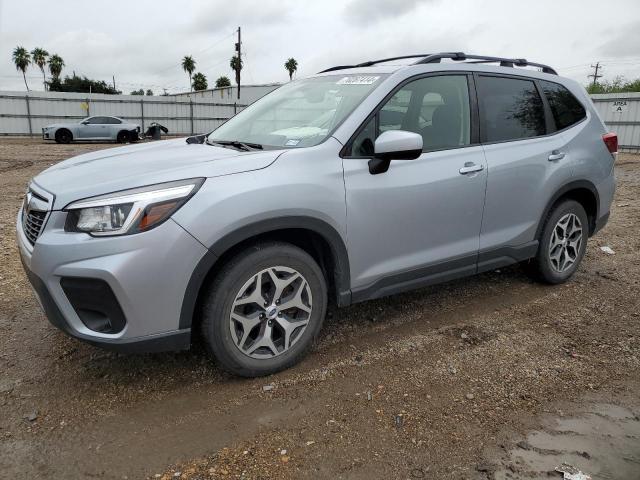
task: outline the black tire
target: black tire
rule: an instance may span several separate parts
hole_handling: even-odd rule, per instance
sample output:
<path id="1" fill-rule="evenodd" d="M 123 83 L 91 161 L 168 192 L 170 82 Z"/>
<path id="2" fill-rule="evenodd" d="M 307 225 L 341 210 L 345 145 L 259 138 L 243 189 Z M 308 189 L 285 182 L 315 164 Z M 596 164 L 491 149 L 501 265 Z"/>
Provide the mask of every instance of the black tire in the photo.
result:
<path id="1" fill-rule="evenodd" d="M 552 284 L 558 284 L 563 283 L 571 278 L 579 266 L 585 253 L 589 234 L 589 224 L 588 217 L 583 206 L 579 203 L 573 200 L 565 200 L 555 205 L 552 209 L 547 217 L 539 239 L 539 247 L 536 257 L 529 262 L 528 269 L 530 274 L 536 279 L 545 283 Z M 555 267 L 551 258 L 550 247 L 554 230 L 557 226 L 559 221 L 568 214 L 572 214 L 576 216 L 581 224 L 582 232 L 582 237 L 580 245 L 578 249 L 574 249 L 576 259 L 566 270 L 560 271 Z"/>
<path id="2" fill-rule="evenodd" d="M 300 361 L 308 352 L 320 331 L 325 318 L 327 303 L 327 288 L 325 279 L 321 269 L 312 257 L 302 249 L 284 242 L 270 242 L 251 246 L 228 261 L 220 270 L 203 297 L 203 304 L 201 329 L 206 345 L 224 370 L 239 376 L 250 377 L 269 375 L 288 368 Z M 263 270 L 280 265 L 295 270 L 303 276 L 307 283 L 313 299 L 313 304 L 306 327 L 289 349 L 275 356 L 259 359 L 253 358 L 241 351 L 232 337 L 230 319 L 231 310 L 238 294 L 246 282 Z"/>
<path id="3" fill-rule="evenodd" d="M 71 132 L 69 130 L 65 129 L 61 129 L 56 132 L 55 137 L 55 141 L 60 144 L 69 144 L 73 140 L 73 136 Z"/>
<path id="4" fill-rule="evenodd" d="M 121 144 L 128 143 L 130 139 L 130 137 L 129 132 L 125 131 L 120 131 L 117 135 L 116 141 Z"/>

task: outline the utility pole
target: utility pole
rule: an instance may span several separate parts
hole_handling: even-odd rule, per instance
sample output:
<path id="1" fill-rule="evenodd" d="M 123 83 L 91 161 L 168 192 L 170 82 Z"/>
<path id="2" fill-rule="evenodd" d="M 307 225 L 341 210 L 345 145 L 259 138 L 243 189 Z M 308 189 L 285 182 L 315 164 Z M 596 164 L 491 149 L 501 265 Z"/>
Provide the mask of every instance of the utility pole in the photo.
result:
<path id="1" fill-rule="evenodd" d="M 115 76 L 111 77 L 113 78 L 113 89 L 116 90 L 116 87 Z"/>
<path id="2" fill-rule="evenodd" d="M 595 70 L 593 74 L 589 75 L 588 76 L 588 77 L 593 78 L 593 85 L 595 88 L 596 82 L 597 84 L 597 79 L 602 77 L 603 76 L 598 74 L 598 73 L 601 67 L 599 62 L 597 62 L 596 65 L 591 65 L 591 68 L 594 68 Z"/>
<path id="3" fill-rule="evenodd" d="M 238 90 L 237 91 L 237 98 L 240 99 L 240 73 L 242 64 L 241 49 L 241 27 L 238 27 L 237 33 L 238 35 L 238 40 L 235 46 L 235 49 L 237 53 L 238 63 L 237 62 L 236 78 Z"/>

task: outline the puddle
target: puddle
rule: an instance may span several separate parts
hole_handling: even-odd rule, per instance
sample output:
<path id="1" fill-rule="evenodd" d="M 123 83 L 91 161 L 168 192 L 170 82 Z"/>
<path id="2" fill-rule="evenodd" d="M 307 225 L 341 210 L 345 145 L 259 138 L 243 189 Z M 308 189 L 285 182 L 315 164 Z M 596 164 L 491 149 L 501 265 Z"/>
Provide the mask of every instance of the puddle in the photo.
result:
<path id="1" fill-rule="evenodd" d="M 509 453 L 507 459 L 495 473 L 494 480 L 562 478 L 562 474 L 555 472 L 555 468 L 565 463 L 575 467 L 595 480 L 640 480 L 640 417 L 631 410 L 613 405 L 600 404 L 591 406 L 581 416 L 557 418 L 549 422 L 549 426 L 543 430 L 532 432 Z"/>

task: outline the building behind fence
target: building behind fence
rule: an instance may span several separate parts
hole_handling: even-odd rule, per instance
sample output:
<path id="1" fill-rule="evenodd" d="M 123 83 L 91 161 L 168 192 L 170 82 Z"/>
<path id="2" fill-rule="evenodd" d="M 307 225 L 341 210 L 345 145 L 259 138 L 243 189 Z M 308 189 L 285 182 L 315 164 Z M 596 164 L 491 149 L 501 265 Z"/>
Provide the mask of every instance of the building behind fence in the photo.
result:
<path id="1" fill-rule="evenodd" d="M 164 96 L 142 96 L 93 94 L 58 92 L 0 92 L 0 135 L 41 135 L 42 127 L 55 123 L 64 123 L 77 122 L 89 116 L 115 116 L 127 121 L 140 124 L 144 131 L 152 121 L 168 127 L 170 134 L 184 135 L 209 132 L 257 99 L 275 89 L 278 85 L 256 86 L 242 86 L 241 98 L 237 99 L 233 88 L 218 89 L 195 93 Z"/>
<path id="2" fill-rule="evenodd" d="M 183 135 L 209 132 L 247 106 L 279 86 L 278 84 L 241 86 L 241 98 L 237 99 L 237 87 L 232 87 L 166 96 L 141 96 L 92 94 L 53 92 L 0 92 L 0 135 L 40 135 L 42 127 L 54 123 L 76 122 L 88 116 L 97 115 L 115 116 L 139 124 L 144 130 L 152 122 L 157 122 L 169 128 L 170 134 Z M 610 131 L 617 132 L 621 151 L 640 151 L 640 93 L 635 93 L 591 95 L 595 105 Z"/>

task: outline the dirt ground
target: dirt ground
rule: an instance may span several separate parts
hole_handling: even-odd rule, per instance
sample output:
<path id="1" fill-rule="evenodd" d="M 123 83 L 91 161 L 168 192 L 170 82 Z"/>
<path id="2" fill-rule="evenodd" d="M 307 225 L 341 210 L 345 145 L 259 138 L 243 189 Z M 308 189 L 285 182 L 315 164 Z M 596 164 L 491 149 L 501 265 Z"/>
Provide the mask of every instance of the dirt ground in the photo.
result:
<path id="1" fill-rule="evenodd" d="M 49 324 L 38 307 L 21 268 L 14 236 L 15 218 L 29 178 L 51 164 L 71 156 L 110 145 L 55 145 L 36 140 L 0 138 L 0 469 L 0 479 L 66 478 L 133 479 L 137 478 L 352 479 L 472 479 L 563 478 L 553 469 L 565 462 L 599 479 L 640 479 L 640 157 L 621 154 L 617 162 L 618 189 L 609 225 L 589 242 L 586 258 L 572 282 L 554 288 L 532 282 L 518 266 L 405 294 L 352 306 L 332 313 L 313 352 L 296 368 L 264 379 L 242 380 L 222 373 L 200 347 L 188 352 L 130 356 L 108 353 L 65 336 Z M 608 256 L 598 247 L 610 246 L 616 253 Z"/>

